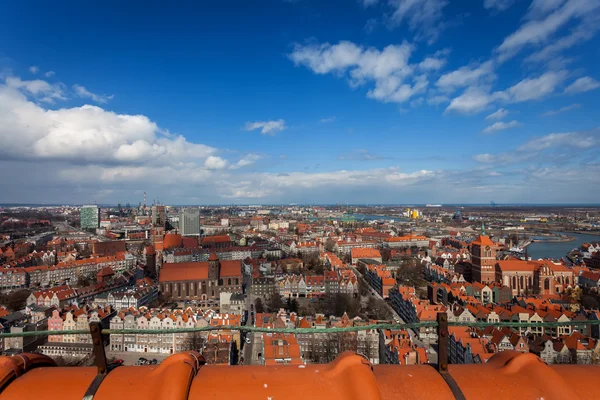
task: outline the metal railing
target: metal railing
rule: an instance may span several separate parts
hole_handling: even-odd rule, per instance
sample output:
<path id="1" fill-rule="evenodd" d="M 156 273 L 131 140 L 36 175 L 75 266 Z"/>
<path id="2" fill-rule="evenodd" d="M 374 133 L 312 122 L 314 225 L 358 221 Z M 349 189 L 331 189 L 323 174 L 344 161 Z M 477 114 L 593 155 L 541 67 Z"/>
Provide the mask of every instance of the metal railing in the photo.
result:
<path id="1" fill-rule="evenodd" d="M 352 332 L 381 329 L 398 330 L 417 329 L 423 327 L 436 328 L 440 326 L 439 318 L 435 321 L 427 321 L 411 323 L 383 323 L 344 327 L 316 328 L 280 328 L 226 325 L 164 329 L 101 329 L 101 335 L 120 334 L 170 334 L 204 332 L 227 330 L 244 332 L 305 334 L 312 333 L 337 333 Z M 488 327 L 531 328 L 548 328 L 578 326 L 588 326 L 600 325 L 600 320 L 585 320 L 587 321 L 543 322 L 490 322 L 446 321 L 447 326 L 484 328 Z M 8 333 L 0 333 L 0 339 L 5 338 L 49 335 L 54 336 L 85 334 L 90 334 L 91 330 L 58 330 L 32 331 Z"/>
<path id="2" fill-rule="evenodd" d="M 439 312 L 435 321 L 426 321 L 414 323 L 384 323 L 345 327 L 317 328 L 279 328 L 223 325 L 215 326 L 179 328 L 171 329 L 102 329 L 101 322 L 91 322 L 88 330 L 67 330 L 33 331 L 9 333 L 0 333 L 0 339 L 5 338 L 49 335 L 49 336 L 72 335 L 82 334 L 92 336 L 93 352 L 97 372 L 96 376 L 85 393 L 84 399 L 91 400 L 110 371 L 117 366 L 108 363 L 105 351 L 105 343 L 108 335 L 115 334 L 171 334 L 205 332 L 227 330 L 246 332 L 309 334 L 322 333 L 339 333 L 381 329 L 400 330 L 414 329 L 425 327 L 437 329 L 438 343 L 438 362 L 434 366 L 446 382 L 456 399 L 461 400 L 465 399 L 463 392 L 448 370 L 449 358 L 449 339 L 450 335 L 449 326 L 482 328 L 489 327 L 532 328 L 552 328 L 559 327 L 600 325 L 600 320 L 573 321 L 561 322 L 478 322 L 448 321 L 448 315 L 443 312 Z M 200 366 L 206 362 L 200 355 L 198 362 Z"/>

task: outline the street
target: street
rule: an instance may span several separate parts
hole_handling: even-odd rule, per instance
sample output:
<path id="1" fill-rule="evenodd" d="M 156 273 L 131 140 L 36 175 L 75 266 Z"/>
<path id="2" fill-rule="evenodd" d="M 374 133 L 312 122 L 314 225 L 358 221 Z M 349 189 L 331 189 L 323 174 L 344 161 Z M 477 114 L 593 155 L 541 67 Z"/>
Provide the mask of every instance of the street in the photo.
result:
<path id="1" fill-rule="evenodd" d="M 252 332 L 247 332 L 245 337 L 250 338 L 250 345 L 244 341 L 242 352 L 244 360 L 244 365 L 253 365 L 260 364 L 260 361 L 258 357 L 258 353 L 260 352 L 260 346 L 255 346 L 255 343 L 260 343 L 260 334 Z M 248 312 L 248 317 L 245 324 L 247 326 L 253 326 L 252 321 L 252 313 L 255 309 L 254 304 L 254 299 L 249 296 L 246 296 L 246 305 Z"/>
<path id="2" fill-rule="evenodd" d="M 430 363 L 437 363 L 438 359 L 438 355 L 433 346 L 420 340 L 417 335 L 413 329 L 406 329 L 413 343 L 419 347 L 425 348 L 427 353 L 428 361 Z M 399 321 L 398 323 L 402 324 L 406 323 L 389 304 L 385 302 L 383 298 L 379 293 L 375 292 L 364 278 L 362 274 L 355 268 L 351 264 L 347 264 L 348 266 L 365 285 L 369 288 L 368 295 L 370 296 L 374 296 L 383 301 L 392 313 L 395 321 Z"/>

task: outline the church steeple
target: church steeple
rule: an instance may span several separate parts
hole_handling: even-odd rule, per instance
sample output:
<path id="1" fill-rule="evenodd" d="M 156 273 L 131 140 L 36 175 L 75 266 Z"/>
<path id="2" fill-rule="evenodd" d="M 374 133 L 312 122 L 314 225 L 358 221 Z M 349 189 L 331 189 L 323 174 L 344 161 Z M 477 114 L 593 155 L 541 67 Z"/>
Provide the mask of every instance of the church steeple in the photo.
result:
<path id="1" fill-rule="evenodd" d="M 482 221 L 481 230 L 481 235 L 483 236 L 487 235 L 485 233 L 485 227 L 483 222 Z"/>

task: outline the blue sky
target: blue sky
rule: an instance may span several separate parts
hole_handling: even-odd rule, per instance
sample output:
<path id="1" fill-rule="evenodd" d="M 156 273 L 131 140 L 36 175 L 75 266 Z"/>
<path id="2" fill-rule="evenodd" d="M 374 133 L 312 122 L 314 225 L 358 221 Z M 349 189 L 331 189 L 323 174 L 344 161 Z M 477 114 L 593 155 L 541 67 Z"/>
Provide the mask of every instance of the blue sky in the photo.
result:
<path id="1" fill-rule="evenodd" d="M 271 1 L 183 2 L 168 5 L 157 2 L 103 2 L 92 5 L 75 2 L 10 2 L 0 15 L 0 166 L 7 172 L 0 179 L 0 202 L 98 203 L 139 202 L 143 192 L 164 202 L 178 204 L 323 202 L 412 203 L 548 202 L 597 203 L 600 192 L 600 124 L 598 120 L 600 0 L 480 0 L 451 2 L 444 0 Z"/>

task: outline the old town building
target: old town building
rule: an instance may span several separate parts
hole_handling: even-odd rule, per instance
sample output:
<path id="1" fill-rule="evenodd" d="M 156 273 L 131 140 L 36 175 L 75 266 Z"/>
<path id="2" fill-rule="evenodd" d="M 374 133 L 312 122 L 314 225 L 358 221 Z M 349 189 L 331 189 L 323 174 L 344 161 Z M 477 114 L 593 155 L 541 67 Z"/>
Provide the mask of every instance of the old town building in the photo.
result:
<path id="1" fill-rule="evenodd" d="M 167 296 L 175 300 L 195 300 L 203 302 L 209 301 L 213 302 L 218 301 L 220 291 L 235 293 L 241 293 L 242 277 L 241 260 L 220 261 L 214 252 L 206 262 L 164 263 L 160 271 L 159 280 L 160 291 Z"/>

